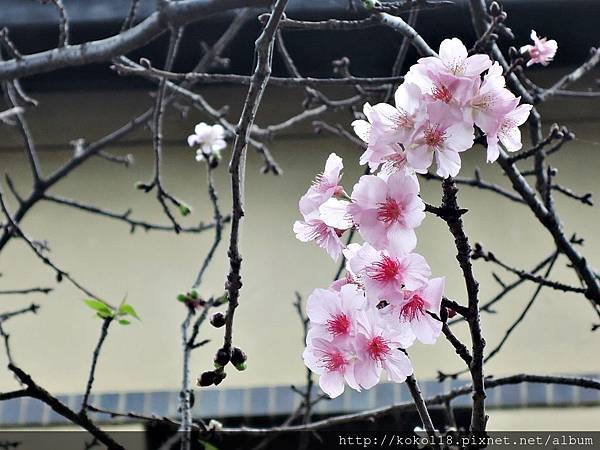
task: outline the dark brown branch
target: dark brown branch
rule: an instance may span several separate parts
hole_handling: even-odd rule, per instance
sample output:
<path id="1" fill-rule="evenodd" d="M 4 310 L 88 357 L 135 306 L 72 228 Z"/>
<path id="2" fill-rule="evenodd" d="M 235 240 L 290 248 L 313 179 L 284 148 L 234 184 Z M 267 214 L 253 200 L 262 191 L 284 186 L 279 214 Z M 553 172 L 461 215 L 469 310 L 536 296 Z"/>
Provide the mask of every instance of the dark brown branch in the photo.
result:
<path id="1" fill-rule="evenodd" d="M 159 85 L 152 121 L 153 146 L 155 159 L 154 176 L 153 181 L 143 188 L 146 193 L 155 188 L 156 192 L 156 197 L 164 212 L 172 224 L 174 229 L 175 233 L 179 233 L 181 228 L 170 209 L 167 202 L 171 203 L 176 207 L 181 207 L 182 203 L 177 199 L 166 191 L 163 185 L 161 173 L 162 163 L 163 125 L 163 119 L 165 110 L 166 78 L 161 78 Z M 172 30 L 165 67 L 168 71 L 172 66 L 174 62 L 182 36 L 183 29 L 179 28 Z"/>
<path id="2" fill-rule="evenodd" d="M 533 295 L 519 316 L 511 325 L 506 331 L 504 336 L 496 347 L 489 352 L 484 361 L 487 362 L 491 359 L 497 354 L 498 354 L 512 333 L 524 319 L 526 315 L 533 305 L 543 287 L 544 286 L 540 284 L 535 290 Z M 559 256 L 556 252 L 548 267 L 543 277 L 549 276 L 554 265 Z"/>
<path id="3" fill-rule="evenodd" d="M 471 422 L 471 432 L 477 435 L 485 433 L 487 418 L 485 411 L 485 392 L 484 379 L 483 354 L 485 346 L 485 341 L 482 335 L 480 323 L 479 300 L 478 296 L 479 290 L 479 285 L 473 273 L 471 261 L 471 247 L 464 230 L 461 214 L 453 214 L 444 218 L 451 233 L 454 237 L 457 253 L 456 257 L 461 268 L 467 289 L 469 315 L 467 320 L 470 332 L 472 345 L 472 360 L 469 367 L 473 384 L 473 404 Z M 443 190 L 442 207 L 448 209 L 452 209 L 458 213 L 460 209 L 457 202 L 458 189 L 452 178 L 447 178 L 442 183 Z"/>
<path id="4" fill-rule="evenodd" d="M 600 49 L 592 48 L 590 58 L 574 71 L 564 76 L 551 87 L 545 90 L 541 93 L 537 95 L 536 100 L 541 103 L 557 93 L 557 91 L 561 90 L 578 80 L 595 67 L 600 61 Z"/>
<path id="5" fill-rule="evenodd" d="M 252 79 L 238 124 L 236 138 L 234 142 L 229 170 L 231 175 L 232 195 L 232 219 L 228 254 L 230 266 L 226 284 L 226 288 L 228 295 L 228 304 L 223 348 L 228 349 L 232 348 L 232 339 L 235 309 L 237 308 L 242 283 L 241 276 L 241 267 L 242 259 L 239 248 L 241 221 L 244 214 L 243 191 L 246 149 L 251 129 L 265 88 L 271 73 L 273 43 L 278 25 L 287 4 L 287 0 L 277 0 L 273 8 L 270 19 L 256 42 L 256 65 Z"/>
<path id="6" fill-rule="evenodd" d="M 242 427 L 230 428 L 226 427 L 215 431 L 215 433 L 230 436 L 234 435 L 267 436 L 272 434 L 314 431 L 338 426 L 344 424 L 365 421 L 371 421 L 388 414 L 415 410 L 414 402 L 410 401 L 355 413 L 342 415 L 306 424 L 263 428 Z M 490 389 L 505 385 L 515 385 L 527 383 L 574 386 L 589 389 L 600 390 L 600 380 L 589 378 L 526 374 L 518 374 L 500 378 L 486 378 L 485 387 Z M 459 397 L 470 394 L 473 390 L 473 385 L 465 385 L 445 393 L 431 397 L 424 401 L 427 406 L 443 405 L 447 402 Z M 179 424 L 169 419 L 145 416 L 135 413 L 120 413 L 93 407 L 92 411 L 108 414 L 115 417 L 127 417 L 174 425 Z M 203 431 L 199 425 L 194 424 L 192 429 Z"/>
<path id="7" fill-rule="evenodd" d="M 417 32 L 402 19 L 398 17 L 385 13 L 376 13 L 375 15 L 381 24 L 385 25 L 402 34 L 415 48 L 421 56 L 435 56 L 436 53 Z"/>
<path id="8" fill-rule="evenodd" d="M 11 318 L 24 314 L 30 313 L 30 312 L 35 314 L 38 310 L 40 307 L 40 305 L 33 303 L 28 307 L 17 310 L 8 312 L 0 313 L 0 322 L 3 322 Z"/>
<path id="9" fill-rule="evenodd" d="M 45 256 L 35 243 L 28 237 L 24 233 L 17 224 L 8 210 L 4 201 L 2 192 L 0 189 L 0 206 L 9 223 L 6 231 L 4 232 L 9 236 L 15 234 L 21 237 L 41 261 L 46 265 L 53 269 L 56 274 L 57 281 L 61 282 L 63 278 L 68 280 L 78 289 L 88 296 L 98 298 L 77 281 L 68 273 L 56 266 L 49 258 Z"/>
<path id="10" fill-rule="evenodd" d="M 126 450 L 105 432 L 99 428 L 85 415 L 81 415 L 76 413 L 47 391 L 36 383 L 30 376 L 18 367 L 10 363 L 8 367 L 15 375 L 27 388 L 20 392 L 19 396 L 25 396 L 25 391 L 28 397 L 37 399 L 48 405 L 54 411 L 74 424 L 81 426 L 111 450 Z M 0 393 L 0 399 L 2 398 Z"/>
<path id="11" fill-rule="evenodd" d="M 449 324 L 444 323 L 442 327 L 442 331 L 446 338 L 449 342 L 454 348 L 457 355 L 461 357 L 468 367 L 470 366 L 472 361 L 472 357 L 467 347 L 453 334 L 448 325 Z"/>
<path id="12" fill-rule="evenodd" d="M 493 192 L 517 203 L 524 203 L 523 199 L 517 195 L 495 184 L 484 181 L 481 177 L 478 168 L 475 171 L 475 176 L 471 178 L 458 177 L 454 179 L 455 183 L 459 185 L 465 185 Z M 442 178 L 438 175 L 428 172 L 424 174 L 419 174 L 424 180 L 435 180 L 442 181 Z"/>
<path id="13" fill-rule="evenodd" d="M 336 416 L 308 424 L 283 427 L 259 428 L 242 427 L 238 428 L 224 428 L 219 432 L 225 435 L 252 435 L 257 436 L 275 433 L 314 431 L 338 426 L 344 424 L 365 421 L 371 421 L 388 414 L 414 410 L 415 406 L 412 401 L 346 415 Z M 587 378 L 520 374 L 494 379 L 489 377 L 485 381 L 485 387 L 489 389 L 505 385 L 513 385 L 525 383 L 552 384 L 575 386 L 590 389 L 600 390 L 600 380 Z M 467 385 L 424 400 L 427 406 L 442 405 L 446 402 L 461 396 L 470 394 L 473 390 L 473 385 Z"/>
<path id="14" fill-rule="evenodd" d="M 253 77 L 244 75 L 201 73 L 197 72 L 177 73 L 163 70 L 152 67 L 147 59 L 142 59 L 140 63 L 142 67 L 132 67 L 118 63 L 114 63 L 113 68 L 121 75 L 132 75 L 151 76 L 176 81 L 193 81 L 196 83 L 221 83 L 247 85 L 251 85 Z M 311 86 L 315 87 L 324 86 L 337 86 L 358 85 L 375 86 L 402 81 L 404 77 L 356 77 L 334 78 L 292 77 L 270 77 L 268 83 L 272 85 L 295 88 L 302 86 Z"/>
<path id="15" fill-rule="evenodd" d="M 182 87 L 171 82 L 167 82 L 167 88 L 172 91 L 175 95 L 181 96 L 191 101 L 196 108 L 210 117 L 211 119 L 220 124 L 230 133 L 235 134 L 236 126 L 228 121 L 223 117 L 223 113 L 215 109 L 199 94 L 190 91 Z M 263 173 L 281 174 L 281 169 L 273 158 L 268 148 L 261 142 L 249 136 L 248 142 L 263 158 L 265 165 L 262 170 Z M 262 135 L 266 134 L 264 130 L 253 124 L 252 131 L 253 134 Z M 141 67 L 126 58 L 121 58 L 120 60 L 132 67 Z"/>
<path id="16" fill-rule="evenodd" d="M 376 16 L 369 16 L 367 19 L 351 20 L 330 19 L 322 21 L 309 21 L 297 20 L 286 18 L 281 21 L 280 27 L 284 29 L 297 30 L 324 30 L 349 31 L 368 28 L 382 25 Z M 260 15 L 259 20 L 264 20 L 269 16 L 265 15 Z"/>
<path id="17" fill-rule="evenodd" d="M 568 197 L 578 201 L 586 205 L 590 206 L 594 206 L 592 198 L 592 193 L 588 192 L 583 194 L 579 194 L 566 187 L 564 187 L 558 184 L 554 184 L 550 187 L 554 190 L 563 194 Z"/>
<path id="18" fill-rule="evenodd" d="M 206 160 L 208 189 L 209 196 L 213 209 L 213 215 L 215 234 L 213 242 L 204 260 L 193 285 L 192 288 L 197 288 L 201 284 L 204 273 L 208 267 L 222 239 L 223 223 L 223 217 L 220 210 L 218 202 L 218 195 L 214 185 L 212 162 Z"/>
<path id="19" fill-rule="evenodd" d="M 42 3 L 46 3 L 50 2 L 55 6 L 58 12 L 60 18 L 59 33 L 59 42 L 58 46 L 63 47 L 69 45 L 69 20 L 68 15 L 65 8 L 62 0 L 42 0 Z"/>
<path id="20" fill-rule="evenodd" d="M 432 442 L 436 442 L 436 433 L 425 402 L 422 395 L 420 388 L 414 375 L 411 375 L 406 378 L 406 384 L 408 387 L 414 402 L 416 408 L 424 428 Z M 438 445 L 433 445 L 433 448 L 438 448 Z"/>
<path id="21" fill-rule="evenodd" d="M 546 150 L 546 154 L 550 154 L 559 150 L 565 142 L 571 141 L 575 136 L 565 127 L 560 128 L 557 124 L 553 124 L 547 137 L 539 141 L 536 145 L 531 148 L 512 155 L 508 159 L 512 164 L 521 160 L 526 159 L 537 154 L 543 149 L 551 144 L 555 141 L 559 141 Z"/>
<path id="22" fill-rule="evenodd" d="M 487 252 L 482 248 L 480 244 L 476 244 L 475 250 L 472 255 L 472 259 L 478 259 L 480 258 L 485 261 L 494 263 L 506 270 L 522 278 L 556 290 L 565 292 L 586 293 L 588 289 L 568 285 L 555 281 L 549 280 L 542 276 L 538 276 L 520 269 L 512 267 L 501 261 L 491 252 Z"/>
<path id="23" fill-rule="evenodd" d="M 49 293 L 54 289 L 50 288 L 45 288 L 37 287 L 35 288 L 23 289 L 1 290 L 0 291 L 0 295 L 25 295 L 33 293 L 40 293 L 47 294 Z"/>
<path id="24" fill-rule="evenodd" d="M 34 141 L 23 111 L 15 113 L 16 125 L 24 144 L 26 155 L 28 159 L 34 183 L 36 185 L 40 183 L 41 176 L 40 165 Z M 17 82 L 3 82 L 5 89 L 6 95 L 9 105 L 14 109 L 19 107 L 17 100 L 17 95 L 15 86 Z"/>
<path id="25" fill-rule="evenodd" d="M 51 195 L 44 195 L 43 199 L 48 201 L 77 209 L 98 215 L 121 221 L 129 225 L 132 233 L 139 227 L 145 231 L 166 231 L 170 232 L 174 231 L 173 225 L 161 225 L 139 220 L 131 219 L 132 210 L 130 209 L 123 213 L 118 213 L 101 208 L 96 206 L 83 203 L 72 199 Z M 216 222 L 207 222 L 209 223 L 200 222 L 196 227 L 180 227 L 180 232 L 185 233 L 199 233 L 216 227 Z M 222 218 L 221 222 L 226 223 L 230 220 L 229 216 Z"/>
<path id="26" fill-rule="evenodd" d="M 375 11 L 384 12 L 394 15 L 399 15 L 411 11 L 415 11 L 429 9 L 435 9 L 446 6 L 454 5 L 455 1 L 445 0 L 405 0 L 403 1 L 398 1 L 381 3 L 377 3 L 373 8 Z"/>
<path id="27" fill-rule="evenodd" d="M 95 378 L 96 368 L 102 347 L 108 334 L 109 327 L 113 321 L 113 317 L 106 317 L 103 321 L 99 338 L 94 350 L 92 357 L 92 361 L 84 395 L 83 398 L 79 414 L 84 416 L 89 405 L 89 399 Z"/>
<path id="28" fill-rule="evenodd" d="M 258 6 L 268 6 L 270 0 L 185 0 L 176 2 L 168 2 L 167 6 L 154 13 L 140 23 L 124 32 L 107 38 L 76 45 L 72 45 L 25 56 L 0 63 L 0 80 L 8 80 L 53 71 L 63 68 L 107 61 L 117 56 L 125 54 L 142 47 L 155 39 L 171 27 L 177 27 L 206 18 L 216 13 L 220 13 L 243 7 Z"/>
<path id="29" fill-rule="evenodd" d="M 130 8 L 121 28 L 121 32 L 125 31 L 130 28 L 132 27 L 136 17 L 138 8 L 139 6 L 140 0 L 131 0 Z"/>
<path id="30" fill-rule="evenodd" d="M 495 304 L 504 298 L 513 290 L 525 282 L 526 280 L 522 278 L 517 278 L 514 282 L 502 286 L 502 290 L 488 301 L 484 304 L 480 306 L 480 311 L 490 313 L 495 312 L 490 308 Z M 549 256 L 533 267 L 530 273 L 534 274 L 541 270 L 549 264 L 553 258 L 554 253 Z M 461 317 L 448 322 L 448 325 L 451 326 L 464 320 Z"/>

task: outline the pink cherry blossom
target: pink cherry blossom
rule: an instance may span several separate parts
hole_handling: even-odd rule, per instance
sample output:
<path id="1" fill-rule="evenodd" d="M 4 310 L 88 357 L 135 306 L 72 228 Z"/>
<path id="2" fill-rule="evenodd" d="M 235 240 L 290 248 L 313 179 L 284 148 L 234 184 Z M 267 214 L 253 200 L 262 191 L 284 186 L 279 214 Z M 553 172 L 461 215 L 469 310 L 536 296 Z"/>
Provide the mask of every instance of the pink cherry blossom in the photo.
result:
<path id="1" fill-rule="evenodd" d="M 521 47 L 520 51 L 529 55 L 529 59 L 526 65 L 530 66 L 537 63 L 547 66 L 553 59 L 557 51 L 558 45 L 555 40 L 547 40 L 547 38 L 542 38 L 538 37 L 536 32 L 533 29 L 530 36 L 533 42 L 533 45 L 526 45 Z"/>
<path id="2" fill-rule="evenodd" d="M 340 238 L 343 230 L 338 230 L 329 226 L 319 218 L 319 211 L 315 211 L 306 217 L 304 221 L 297 221 L 294 223 L 293 230 L 298 240 L 305 242 L 315 241 L 319 247 L 323 248 L 334 261 L 338 259 L 344 246 Z"/>
<path id="3" fill-rule="evenodd" d="M 335 291 L 340 292 L 343 287 L 347 285 L 353 285 L 360 286 L 360 284 L 351 272 L 346 272 L 346 274 L 340 278 L 336 280 L 330 285 L 329 289 Z"/>
<path id="4" fill-rule="evenodd" d="M 357 136 L 367 144 L 367 148 L 360 158 L 360 164 L 364 164 L 369 163 L 370 170 L 376 170 L 380 163 L 387 158 L 396 153 L 398 144 L 394 141 L 393 136 L 389 129 L 390 125 L 386 118 L 380 115 L 381 109 L 394 108 L 390 105 L 381 104 L 376 108 L 367 103 L 363 106 L 363 112 L 368 120 L 357 119 L 351 124 Z"/>
<path id="5" fill-rule="evenodd" d="M 307 337 L 307 346 L 303 353 L 304 363 L 310 370 L 319 375 L 319 385 L 322 390 L 332 398 L 337 397 L 342 394 L 346 383 L 352 388 L 359 391 L 362 390 L 355 380 L 354 367 L 356 358 L 354 348 L 343 341 L 337 340 L 329 341 L 319 337 L 313 337 L 310 330 Z"/>
<path id="6" fill-rule="evenodd" d="M 459 38 L 455 38 L 442 40 L 439 49 L 439 58 L 433 57 L 422 58 L 417 62 L 420 64 L 431 65 L 448 73 L 458 77 L 468 77 L 473 78 L 477 77 L 492 65 L 490 58 L 486 55 L 482 54 L 477 54 L 469 56 L 466 48 Z"/>
<path id="7" fill-rule="evenodd" d="M 366 301 L 363 291 L 353 284 L 347 284 L 341 288 L 339 292 L 322 289 L 315 289 L 307 301 L 307 314 L 311 324 L 312 336 L 316 337 L 320 337 L 328 340 L 350 338 L 356 334 L 356 314 L 362 308 Z"/>
<path id="8" fill-rule="evenodd" d="M 390 380 L 398 383 L 405 381 L 406 377 L 414 373 L 409 358 L 399 349 L 411 345 L 414 338 L 404 330 L 391 328 L 388 321 L 375 309 L 371 309 L 362 313 L 359 318 L 359 331 L 354 344 L 357 360 L 354 367 L 355 379 L 359 386 L 364 389 L 370 389 L 379 382 L 383 370 Z"/>
<path id="9" fill-rule="evenodd" d="M 418 195 L 419 191 L 419 185 L 416 178 L 403 172 L 396 172 L 386 179 L 373 175 L 363 175 L 354 187 L 351 197 L 352 201 L 348 206 L 348 212 L 357 226 L 362 237 L 376 248 L 385 248 L 392 240 L 396 241 L 396 245 L 406 252 L 411 251 L 416 245 L 416 235 L 413 229 L 420 225 L 425 216 L 423 202 Z"/>
<path id="10" fill-rule="evenodd" d="M 466 103 L 473 88 L 479 81 L 479 79 L 462 77 L 458 77 L 446 71 L 440 69 L 440 63 L 436 64 L 417 64 L 410 69 L 405 78 L 409 82 L 417 84 L 424 94 L 423 99 L 432 102 L 440 102 L 460 108 Z M 436 57 L 434 60 L 439 61 Z"/>
<path id="11" fill-rule="evenodd" d="M 400 324 L 408 326 L 419 341 L 425 344 L 434 344 L 441 331 L 442 326 L 442 322 L 433 317 L 428 313 L 432 313 L 439 317 L 445 279 L 443 278 L 433 278 L 424 286 L 419 289 L 410 291 L 404 291 L 404 296 L 393 299 L 391 301 L 390 307 L 393 311 L 393 317 L 399 317 Z"/>
<path id="12" fill-rule="evenodd" d="M 502 120 L 505 115 L 511 111 L 518 105 L 519 99 L 515 97 L 512 93 L 505 88 L 505 80 L 502 74 L 504 69 L 496 62 L 489 70 L 485 76 L 481 86 L 470 101 L 471 111 L 474 123 L 487 135 L 494 134 L 497 130 L 498 123 Z M 488 162 L 494 162 L 497 157 L 493 152 L 488 152 Z"/>
<path id="13" fill-rule="evenodd" d="M 494 161 L 498 158 L 500 149 L 499 150 L 498 140 L 502 143 L 505 149 L 510 152 L 519 151 L 522 147 L 521 133 L 519 126 L 523 124 L 528 118 L 533 105 L 522 104 L 512 110 L 498 120 L 494 129 L 487 133 L 487 154 L 488 161 Z"/>
<path id="14" fill-rule="evenodd" d="M 442 40 L 439 51 L 439 56 L 421 58 L 416 65 L 412 66 L 405 78 L 405 82 L 416 83 L 431 101 L 435 101 L 462 106 L 466 101 L 474 83 L 479 83 L 479 76 L 492 65 L 491 61 L 487 55 L 476 55 L 468 56 L 468 51 L 462 42 L 456 38 Z"/>
<path id="15" fill-rule="evenodd" d="M 457 175 L 461 166 L 461 162 L 459 153 L 471 148 L 474 142 L 474 130 L 472 124 L 464 120 L 460 112 L 440 103 L 435 103 L 428 106 L 428 116 L 419 127 L 412 144 L 407 150 L 408 163 L 418 172 L 425 172 L 431 165 L 435 156 L 437 168 L 436 173 L 443 178 Z"/>
<path id="16" fill-rule="evenodd" d="M 322 220 L 329 226 L 339 230 L 345 230 L 351 228 L 353 225 L 353 221 L 351 216 L 348 211 L 348 208 L 351 202 L 344 200 L 340 200 L 335 198 L 331 198 L 319 207 L 319 214 Z"/>
<path id="17" fill-rule="evenodd" d="M 343 160 L 334 153 L 331 153 L 326 161 L 325 170 L 320 174 L 316 178 L 312 185 L 301 199 L 299 204 L 300 210 L 303 214 L 307 214 L 317 209 L 326 201 L 330 198 L 343 192 L 343 188 L 339 184 L 343 167 Z"/>
<path id="18" fill-rule="evenodd" d="M 421 255 L 414 253 L 404 253 L 391 250 L 377 250 L 365 242 L 355 254 L 353 251 L 345 253 L 352 271 L 364 287 L 367 297 L 372 305 L 377 305 L 380 300 L 386 300 L 402 296 L 402 289 L 416 290 L 424 286 L 431 274 L 431 270 L 426 261 Z"/>

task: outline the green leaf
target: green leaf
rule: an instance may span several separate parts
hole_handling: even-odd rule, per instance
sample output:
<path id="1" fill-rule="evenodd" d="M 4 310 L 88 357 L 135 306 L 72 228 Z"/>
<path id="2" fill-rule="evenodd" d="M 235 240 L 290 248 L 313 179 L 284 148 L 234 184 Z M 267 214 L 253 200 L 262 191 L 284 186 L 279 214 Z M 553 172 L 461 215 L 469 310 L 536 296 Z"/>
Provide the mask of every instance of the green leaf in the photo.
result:
<path id="1" fill-rule="evenodd" d="M 124 316 L 128 315 L 133 317 L 141 321 L 141 320 L 134 308 L 129 304 L 122 304 L 119 308 L 119 314 Z"/>
<path id="2" fill-rule="evenodd" d="M 182 294 L 180 294 L 177 296 L 177 300 L 181 302 L 185 302 L 187 299 L 186 295 Z"/>
<path id="3" fill-rule="evenodd" d="M 111 311 L 99 311 L 95 314 L 97 314 L 97 316 L 103 319 L 106 319 L 110 317 L 114 317 L 114 313 Z"/>
<path id="4" fill-rule="evenodd" d="M 104 318 L 110 317 L 114 316 L 114 312 L 107 304 L 100 300 L 94 299 L 87 299 L 83 301 L 88 307 L 97 312 L 98 316 Z"/>
<path id="5" fill-rule="evenodd" d="M 119 324 L 124 325 L 129 325 L 131 322 L 128 320 L 124 319 L 120 319 L 118 322 Z"/>

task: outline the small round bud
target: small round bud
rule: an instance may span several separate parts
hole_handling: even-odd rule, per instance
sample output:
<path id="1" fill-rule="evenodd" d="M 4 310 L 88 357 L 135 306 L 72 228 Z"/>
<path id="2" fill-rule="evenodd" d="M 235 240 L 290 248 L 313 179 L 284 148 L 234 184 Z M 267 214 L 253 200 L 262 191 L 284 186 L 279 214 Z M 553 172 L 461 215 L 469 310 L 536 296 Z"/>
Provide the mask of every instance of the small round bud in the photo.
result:
<path id="1" fill-rule="evenodd" d="M 219 328 L 225 325 L 226 321 L 226 317 L 223 313 L 219 312 L 217 312 L 211 317 L 210 322 L 214 327 Z"/>
<path id="2" fill-rule="evenodd" d="M 235 364 L 234 366 L 238 371 L 242 371 L 246 370 L 247 366 L 247 365 L 245 362 L 240 364 Z"/>
<path id="3" fill-rule="evenodd" d="M 235 366 L 245 363 L 247 360 L 247 356 L 244 351 L 237 347 L 234 347 L 232 352 L 231 355 L 231 363 Z"/>
<path id="4" fill-rule="evenodd" d="M 190 207 L 184 204 L 180 204 L 179 207 L 180 214 L 185 217 L 186 216 L 188 216 L 191 212 L 191 211 Z"/>
<path id="5" fill-rule="evenodd" d="M 214 359 L 214 364 L 217 369 L 221 368 L 228 364 L 231 358 L 232 354 L 231 349 L 222 348 L 217 351 L 217 352 Z"/>
<path id="6" fill-rule="evenodd" d="M 215 382 L 217 375 L 215 371 L 206 371 L 201 374 L 197 381 L 198 386 L 205 387 L 211 386 L 211 385 L 215 384 Z"/>
<path id="7" fill-rule="evenodd" d="M 220 384 L 226 377 L 226 373 L 224 371 L 220 370 L 215 372 L 215 377 L 214 384 L 215 386 Z"/>

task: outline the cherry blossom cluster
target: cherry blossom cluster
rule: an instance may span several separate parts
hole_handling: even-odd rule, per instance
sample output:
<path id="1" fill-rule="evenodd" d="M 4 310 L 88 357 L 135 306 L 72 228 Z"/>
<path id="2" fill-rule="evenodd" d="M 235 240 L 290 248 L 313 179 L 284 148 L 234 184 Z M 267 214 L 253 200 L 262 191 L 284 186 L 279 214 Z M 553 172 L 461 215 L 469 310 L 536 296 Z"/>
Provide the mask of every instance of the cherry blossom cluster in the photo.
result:
<path id="1" fill-rule="evenodd" d="M 417 339 L 423 343 L 434 344 L 443 324 L 439 320 L 444 278 L 430 278 L 431 270 L 424 257 L 414 252 L 417 241 L 414 229 L 420 225 L 425 216 L 425 206 L 419 195 L 419 184 L 414 174 L 404 170 L 362 176 L 349 197 L 340 183 L 343 166 L 342 159 L 335 154 L 331 154 L 322 173 L 298 203 L 305 220 L 295 222 L 294 230 L 298 239 L 305 242 L 314 240 L 335 260 L 343 253 L 346 260 L 346 275 L 332 284 L 328 289 L 316 289 L 307 300 L 307 313 L 310 323 L 305 350 L 303 355 L 305 363 L 313 372 L 320 375 L 319 383 L 322 390 L 333 398 L 343 393 L 345 384 L 356 390 L 369 389 L 378 383 L 384 370 L 391 381 L 402 382 L 412 373 L 412 366 L 404 351 Z M 363 244 L 352 243 L 345 247 L 340 239 L 343 233 L 352 228 L 356 228 L 364 240 Z"/>
<path id="2" fill-rule="evenodd" d="M 293 224 L 296 237 L 303 242 L 314 241 L 336 261 L 342 253 L 346 260 L 346 274 L 327 289 L 316 289 L 307 300 L 307 315 L 310 321 L 303 358 L 306 365 L 318 375 L 321 389 L 331 397 L 340 396 L 346 384 L 356 390 L 369 389 L 378 383 L 384 371 L 393 382 L 402 382 L 412 374 L 412 366 L 405 350 L 417 340 L 424 344 L 434 344 L 442 329 L 441 308 L 445 278 L 432 278 L 431 270 L 424 257 L 415 252 L 417 237 L 415 230 L 425 218 L 425 205 L 420 196 L 420 188 L 416 173 L 426 173 L 435 158 L 437 172 L 441 177 L 456 176 L 461 167 L 460 153 L 474 146 L 475 126 L 485 135 L 487 142 L 487 158 L 490 163 L 498 158 L 501 144 L 508 152 L 522 148 L 519 127 L 528 117 L 532 105 L 519 105 L 519 99 L 506 89 L 502 68 L 486 55 L 470 55 L 460 40 L 455 38 L 442 41 L 438 56 L 422 58 L 409 71 L 395 94 L 395 106 L 384 103 L 364 106 L 365 120 L 357 120 L 352 124 L 356 134 L 368 145 L 359 162 L 369 166 L 370 174 L 361 176 L 349 195 L 341 185 L 343 162 L 335 153 L 329 156 L 324 169 L 300 200 L 299 209 L 304 219 Z M 340 237 L 351 228 L 357 230 L 365 243 L 344 245 Z"/>
<path id="3" fill-rule="evenodd" d="M 485 134 L 487 142 L 487 162 L 494 162 L 499 156 L 499 141 L 509 153 L 519 150 L 522 146 L 519 128 L 527 119 L 532 106 L 524 104 L 506 88 L 502 68 L 497 62 L 493 63 L 487 55 L 475 54 L 470 56 L 466 48 L 458 38 L 444 40 L 439 47 L 439 56 L 421 58 L 406 74 L 404 82 L 395 93 L 395 106 L 384 103 L 373 105 L 366 104 L 364 108 L 366 119 L 353 122 L 355 133 L 369 145 L 359 161 L 374 170 L 383 165 L 385 170 L 393 170 L 407 166 L 419 173 L 425 173 L 435 160 L 437 174 L 442 177 L 457 176 L 461 166 L 460 154 L 473 146 L 476 126 Z"/>

